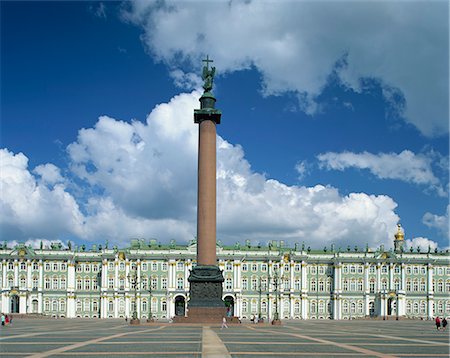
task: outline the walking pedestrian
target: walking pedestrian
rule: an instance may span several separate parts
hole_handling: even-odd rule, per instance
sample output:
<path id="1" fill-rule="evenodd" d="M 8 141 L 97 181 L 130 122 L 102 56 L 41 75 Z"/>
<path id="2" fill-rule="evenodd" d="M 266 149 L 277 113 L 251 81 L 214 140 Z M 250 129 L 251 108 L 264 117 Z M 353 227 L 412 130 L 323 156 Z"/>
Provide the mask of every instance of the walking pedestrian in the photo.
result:
<path id="1" fill-rule="evenodd" d="M 447 322 L 446 318 L 444 317 L 443 316 L 442 323 L 442 329 L 445 331 L 446 330 Z"/>
<path id="2" fill-rule="evenodd" d="M 5 316 L 2 312 L 1 317 L 1 325 L 4 326 L 5 326 Z"/>
<path id="3" fill-rule="evenodd" d="M 436 329 L 439 330 L 440 330 L 441 322 L 439 317 L 437 316 L 436 315 L 435 321 Z"/>
<path id="4" fill-rule="evenodd" d="M 6 325 L 9 324 L 10 320 L 7 314 L 5 317 L 5 323 Z"/>
<path id="5" fill-rule="evenodd" d="M 224 327 L 228 329 L 229 327 L 227 326 L 226 317 L 223 317 L 222 322 L 221 331 Z"/>

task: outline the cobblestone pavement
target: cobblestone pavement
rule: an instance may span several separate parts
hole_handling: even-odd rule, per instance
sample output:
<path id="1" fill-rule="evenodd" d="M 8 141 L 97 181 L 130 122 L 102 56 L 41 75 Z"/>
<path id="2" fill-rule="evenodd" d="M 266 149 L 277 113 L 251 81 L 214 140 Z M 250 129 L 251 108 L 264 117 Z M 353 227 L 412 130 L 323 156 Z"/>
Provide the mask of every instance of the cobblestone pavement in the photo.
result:
<path id="1" fill-rule="evenodd" d="M 122 357 L 134 356 L 165 357 L 357 357 L 449 357 L 449 332 L 436 331 L 432 321 L 294 321 L 285 321 L 281 327 L 265 324 L 251 325 L 253 324 L 230 325 L 228 329 L 221 330 L 219 324 L 210 326 L 155 323 L 136 326 L 130 326 L 122 320 L 15 319 L 13 325 L 0 327 L 0 357 L 81 357 L 117 356 Z"/>

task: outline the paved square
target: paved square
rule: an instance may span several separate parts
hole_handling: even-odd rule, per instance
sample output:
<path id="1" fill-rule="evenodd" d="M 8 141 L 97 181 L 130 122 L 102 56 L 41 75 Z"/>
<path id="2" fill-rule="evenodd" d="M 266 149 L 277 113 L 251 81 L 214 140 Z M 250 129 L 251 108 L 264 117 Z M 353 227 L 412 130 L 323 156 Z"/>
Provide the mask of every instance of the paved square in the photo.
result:
<path id="1" fill-rule="evenodd" d="M 73 357 L 126 356 L 178 357 L 315 357 L 448 357 L 450 346 L 448 332 L 437 332 L 432 321 L 366 321 L 362 320 L 348 321 L 289 321 L 280 326 L 244 324 L 221 330 L 219 324 L 210 326 L 155 323 L 150 325 L 130 326 L 122 320 L 16 319 L 12 325 L 0 328 L 0 356 L 5 357 Z"/>

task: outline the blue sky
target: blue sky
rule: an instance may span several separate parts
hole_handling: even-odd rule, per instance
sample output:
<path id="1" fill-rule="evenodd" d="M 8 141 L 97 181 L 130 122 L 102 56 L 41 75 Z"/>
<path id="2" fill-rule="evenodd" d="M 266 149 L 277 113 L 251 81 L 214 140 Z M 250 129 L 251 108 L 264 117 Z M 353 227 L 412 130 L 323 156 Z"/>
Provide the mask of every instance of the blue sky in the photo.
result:
<path id="1" fill-rule="evenodd" d="M 2 240 L 34 243 L 44 240 L 72 240 L 79 243 L 111 241 L 123 246 L 133 237 L 186 241 L 195 236 L 196 130 L 191 113 L 198 106 L 201 60 L 208 53 L 217 68 L 214 91 L 223 116 L 218 129 L 218 239 L 227 244 L 248 239 L 258 243 L 273 239 L 322 247 L 333 243 L 366 246 L 391 245 L 397 222 L 401 223 L 411 246 L 448 248 L 448 6 L 446 2 L 293 2 L 220 2 L 213 5 L 200 2 L 135 2 L 1 2 L 1 178 L 0 225 Z"/>

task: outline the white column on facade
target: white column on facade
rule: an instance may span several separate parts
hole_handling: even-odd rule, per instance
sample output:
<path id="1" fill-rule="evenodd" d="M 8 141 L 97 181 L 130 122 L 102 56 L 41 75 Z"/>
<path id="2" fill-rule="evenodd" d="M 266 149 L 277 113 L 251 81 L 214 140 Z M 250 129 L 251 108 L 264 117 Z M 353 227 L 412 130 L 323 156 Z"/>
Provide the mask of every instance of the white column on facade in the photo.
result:
<path id="1" fill-rule="evenodd" d="M 334 269 L 334 282 L 333 303 L 333 319 L 337 319 L 338 320 L 342 318 L 341 315 L 341 305 L 342 301 L 340 296 L 341 294 L 341 270 L 342 266 L 340 262 L 337 262 L 333 265 Z"/>
<path id="2" fill-rule="evenodd" d="M 381 288 L 381 265 L 382 264 L 378 263 L 376 265 L 376 292 L 380 292 Z"/>
<path id="3" fill-rule="evenodd" d="M 125 316 L 127 317 L 131 317 L 130 310 L 130 295 L 128 292 L 125 296 Z"/>
<path id="4" fill-rule="evenodd" d="M 108 285 L 108 263 L 107 259 L 103 259 L 102 263 L 101 274 L 101 279 L 100 300 L 100 317 L 103 318 L 107 318 L 107 306 L 106 293 Z"/>
<path id="5" fill-rule="evenodd" d="M 242 272 L 241 268 L 242 266 L 240 261 L 236 261 L 238 262 L 235 262 L 235 266 L 234 266 L 237 273 L 236 288 L 240 293 L 242 289 Z"/>
<path id="6" fill-rule="evenodd" d="M 294 265 L 295 265 L 293 260 L 291 260 L 290 265 L 290 290 L 292 294 L 294 291 Z M 292 314 L 292 309 L 291 311 L 291 316 Z M 292 299 L 291 301 L 293 302 Z"/>
<path id="7" fill-rule="evenodd" d="M 395 264 L 391 263 L 389 265 L 389 290 L 394 290 L 394 265 Z"/>
<path id="8" fill-rule="evenodd" d="M 115 318 L 119 318 L 119 296 L 115 294 L 114 297 L 114 316 Z"/>
<path id="9" fill-rule="evenodd" d="M 427 291 L 428 311 L 428 318 L 431 318 L 430 319 L 434 317 L 434 296 L 433 283 L 434 269 L 432 264 L 428 262 L 427 270 L 428 268 L 427 277 Z"/>
<path id="10" fill-rule="evenodd" d="M 25 292 L 21 292 L 19 295 L 19 313 L 21 314 L 25 314 L 27 309 L 27 296 Z"/>
<path id="11" fill-rule="evenodd" d="M 43 313 L 43 296 L 42 292 L 39 292 L 38 295 L 38 313 L 41 314 Z"/>
<path id="12" fill-rule="evenodd" d="M 17 259 L 15 259 L 14 262 L 14 286 L 18 287 L 19 285 L 19 263 Z"/>
<path id="13" fill-rule="evenodd" d="M 65 263 L 67 264 L 67 280 L 66 284 L 67 290 L 66 288 L 67 294 L 67 299 L 66 310 L 67 310 L 66 314 L 68 318 L 73 318 L 76 316 L 75 297 L 76 278 L 75 277 L 75 264 L 69 260 Z"/>
<path id="14" fill-rule="evenodd" d="M 301 315 L 302 319 L 308 319 L 308 288 L 307 271 L 308 267 L 306 262 L 302 260 L 301 265 Z"/>
<path id="15" fill-rule="evenodd" d="M 405 269 L 405 265 L 403 262 L 401 265 L 401 285 L 400 290 L 404 292 L 406 288 L 406 280 Z"/>
<path id="16" fill-rule="evenodd" d="M 118 257 L 115 258 L 114 267 L 114 289 L 117 290 L 119 283 L 119 264 Z M 130 270 L 128 259 L 127 259 L 125 263 L 125 284 L 128 280 L 128 277 Z"/>
<path id="17" fill-rule="evenodd" d="M 175 265 L 176 265 L 174 260 L 173 259 L 169 259 L 168 272 L 168 285 L 169 289 L 175 289 L 175 271 L 176 269 Z"/>
<path id="18" fill-rule="evenodd" d="M 44 277 L 43 272 L 43 263 L 41 258 L 39 261 L 39 276 L 38 287 L 38 291 L 41 291 L 42 293 Z"/>
<path id="19" fill-rule="evenodd" d="M 369 276 L 369 263 L 366 262 L 364 265 L 364 314 L 365 316 L 369 316 L 370 312 L 370 308 L 369 304 L 370 298 Z"/>
<path id="20" fill-rule="evenodd" d="M 27 272 L 27 278 L 26 282 L 27 282 L 26 286 L 28 291 L 31 291 L 32 289 L 32 264 L 30 259 L 28 259 L 26 264 Z M 28 306 L 31 307 L 31 301 Z"/>
<path id="21" fill-rule="evenodd" d="M 43 274 L 43 263 L 42 259 L 39 259 L 38 266 L 38 275 L 39 273 L 38 282 L 38 313 L 41 314 L 43 313 L 43 305 L 44 305 L 42 292 L 43 288 L 43 279 L 44 281 Z"/>
<path id="22" fill-rule="evenodd" d="M 2 264 L 2 284 L 1 286 L 3 290 L 6 290 L 7 288 L 7 277 L 6 272 L 7 268 L 7 264 L 5 259 L 3 259 Z"/>
<path id="23" fill-rule="evenodd" d="M 191 261 L 190 260 L 186 260 L 184 267 L 184 287 L 186 292 L 189 292 L 189 283 L 188 279 L 189 275 L 189 270 L 191 263 Z M 221 268 L 222 270 L 224 269 L 223 264 Z"/>

